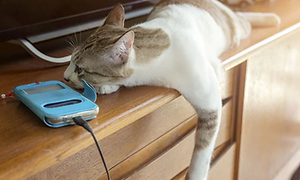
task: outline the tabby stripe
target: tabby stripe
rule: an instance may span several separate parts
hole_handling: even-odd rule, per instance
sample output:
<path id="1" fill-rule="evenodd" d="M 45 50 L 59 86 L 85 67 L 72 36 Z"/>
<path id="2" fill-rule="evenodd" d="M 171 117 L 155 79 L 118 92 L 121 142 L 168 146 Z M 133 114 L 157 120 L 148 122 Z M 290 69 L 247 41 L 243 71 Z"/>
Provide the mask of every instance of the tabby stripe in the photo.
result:
<path id="1" fill-rule="evenodd" d="M 90 42 L 92 43 L 86 44 L 83 48 L 83 50 L 87 50 L 88 49 L 94 45 L 94 42 Z"/>
<path id="2" fill-rule="evenodd" d="M 137 63 L 145 63 L 154 58 L 157 57 L 162 54 L 164 50 L 168 48 L 170 45 L 170 41 L 169 37 L 162 29 L 156 28 L 157 29 L 144 28 L 140 26 L 138 26 L 131 29 L 130 30 L 134 31 L 135 35 L 134 46 L 136 54 L 136 57 Z"/>
<path id="3" fill-rule="evenodd" d="M 205 148 L 210 144 L 213 137 L 216 132 L 219 122 L 218 124 L 218 120 L 217 111 L 213 111 L 201 110 L 199 114 L 198 122 L 197 127 L 197 131 L 195 147 L 196 150 L 200 150 Z"/>

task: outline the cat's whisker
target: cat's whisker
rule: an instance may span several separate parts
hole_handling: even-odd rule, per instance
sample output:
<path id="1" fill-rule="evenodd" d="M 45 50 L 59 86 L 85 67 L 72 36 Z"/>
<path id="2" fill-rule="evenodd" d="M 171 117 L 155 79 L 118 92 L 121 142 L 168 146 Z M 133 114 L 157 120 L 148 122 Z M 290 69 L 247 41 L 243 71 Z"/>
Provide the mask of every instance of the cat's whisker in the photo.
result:
<path id="1" fill-rule="evenodd" d="M 73 47 L 68 47 L 67 49 L 71 54 L 73 52 L 75 48 Z"/>
<path id="2" fill-rule="evenodd" d="M 80 43 L 82 43 L 81 39 L 82 41 L 81 36 L 81 31 L 78 33 L 80 33 L 79 38 Z"/>
<path id="3" fill-rule="evenodd" d="M 78 32 L 74 32 L 75 42 L 75 46 L 79 46 L 79 42 L 80 43 L 78 40 L 77 35 L 76 33 Z"/>
<path id="4" fill-rule="evenodd" d="M 68 40 L 65 41 L 70 45 L 70 46 L 74 48 L 74 46 L 72 42 Z"/>
<path id="5" fill-rule="evenodd" d="M 73 42 L 72 38 L 68 36 L 68 39 L 70 39 L 65 41 L 71 46 L 67 48 L 69 49 L 68 50 L 71 52 L 73 52 L 75 48 L 74 42 Z"/>

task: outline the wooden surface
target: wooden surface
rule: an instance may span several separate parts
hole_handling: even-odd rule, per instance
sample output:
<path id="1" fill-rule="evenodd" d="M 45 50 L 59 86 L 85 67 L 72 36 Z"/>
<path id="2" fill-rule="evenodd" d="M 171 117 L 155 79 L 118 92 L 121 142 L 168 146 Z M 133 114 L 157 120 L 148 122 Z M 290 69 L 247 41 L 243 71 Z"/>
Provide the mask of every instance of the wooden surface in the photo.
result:
<path id="1" fill-rule="evenodd" d="M 29 177 L 61 161 L 87 147 L 94 143 L 89 134 L 80 128 L 72 126 L 55 129 L 49 128 L 19 101 L 15 99 L 8 99 L 6 100 L 1 100 L 0 114 L 2 115 L 0 123 L 1 133 L 0 139 L 1 145 L 0 152 L 1 156 L 0 161 L 0 179 L 7 179 L 8 177 L 15 179 L 22 177 Z M 90 122 L 91 125 L 99 141 L 109 135 L 128 125 L 165 104 L 173 100 L 179 96 L 178 92 L 170 89 L 154 87 L 138 87 L 133 89 L 122 89 L 116 93 L 108 96 L 98 96 L 97 104 L 99 105 L 100 111 L 98 117 Z M 55 79 L 61 81 L 63 72 L 66 67 L 52 67 L 48 64 L 43 62 L 38 62 L 39 65 L 35 65 L 36 59 L 23 60 L 12 66 L 8 62 L 7 66 L 1 66 L 1 79 L 2 85 L 0 89 L 1 92 L 7 92 L 17 85 L 29 83 L 36 81 L 43 81 Z M 11 72 L 8 68 L 11 67 Z"/>
<path id="2" fill-rule="evenodd" d="M 168 180 L 175 176 L 176 174 L 184 169 L 189 165 L 191 157 L 187 158 L 186 154 L 191 154 L 193 150 L 194 140 L 195 133 L 191 133 L 188 137 L 181 141 L 176 145 L 164 154 L 146 166 L 142 169 L 131 176 L 127 179 L 134 180 L 152 180 L 157 179 L 164 180 Z"/>
<path id="3" fill-rule="evenodd" d="M 215 148 L 223 144 L 228 141 L 232 140 L 233 138 L 233 134 L 234 128 L 233 130 L 235 114 L 235 108 L 234 91 L 237 78 L 236 69 L 232 69 L 227 71 L 224 74 L 224 78 L 221 84 L 221 89 L 222 97 L 232 97 L 232 99 L 223 107 L 222 112 L 222 118 L 219 130 L 217 139 L 215 144 Z"/>
<path id="4" fill-rule="evenodd" d="M 56 129 L 47 128 L 33 113 L 17 100 L 9 99 L 0 101 L 0 155 L 0 179 L 13 179 L 35 177 L 54 177 L 51 171 L 65 163 L 73 161 L 77 157 L 91 153 L 98 157 L 97 153 L 91 150 L 94 143 L 89 134 L 79 127 L 72 126 Z M 275 86 L 275 81 L 265 81 L 270 84 L 257 84 L 256 78 L 263 76 L 263 67 L 274 65 L 275 57 L 257 64 L 254 63 L 248 67 L 260 67 L 260 74 L 257 69 L 250 72 L 252 76 L 247 78 L 248 87 L 254 88 L 253 92 L 248 90 L 248 98 L 245 102 L 247 112 L 244 116 L 245 121 L 240 130 L 242 139 L 247 138 L 245 142 L 241 142 L 241 159 L 237 162 L 248 162 L 241 166 L 240 172 L 246 172 L 249 166 L 260 174 L 265 173 L 265 177 L 275 176 L 274 171 L 278 171 L 295 151 L 299 140 L 298 136 L 293 136 L 297 129 L 297 120 L 293 119 L 298 116 L 295 109 L 299 109 L 297 97 L 297 83 L 288 75 L 284 77 L 281 71 L 275 72 L 271 68 L 267 68 L 281 86 L 286 88 L 288 94 L 295 94 L 294 98 L 286 99 L 279 93 L 275 94 L 283 104 L 285 108 L 281 115 L 290 120 L 294 125 L 288 124 L 277 116 L 273 118 L 281 125 L 272 125 L 269 116 L 275 109 L 270 108 L 266 111 L 259 112 L 265 124 L 257 130 L 255 124 L 258 120 L 252 122 L 252 116 L 257 116 L 252 109 L 264 106 L 271 107 L 274 103 L 270 97 L 273 93 L 268 86 Z M 149 116 L 175 101 L 182 99 L 177 91 L 169 89 L 156 87 L 137 87 L 133 88 L 124 88 L 111 95 L 98 96 L 97 103 L 100 109 L 99 116 L 90 122 L 99 140 L 105 144 L 108 149 L 113 148 L 108 141 L 111 138 L 120 138 L 124 129 L 137 126 L 141 118 L 151 127 L 146 120 Z M 161 147 L 161 151 L 148 156 L 149 160 L 139 161 L 148 151 L 152 151 L 160 142 L 158 136 L 152 136 L 152 140 L 156 139 L 158 144 L 147 142 L 131 149 L 119 156 L 113 154 L 107 153 L 110 157 L 109 164 L 115 177 L 125 177 L 137 170 L 131 178 L 150 177 L 155 177 L 160 174 L 163 178 L 169 178 L 176 175 L 175 171 L 186 168 L 188 161 L 188 157 L 179 156 L 172 162 L 182 162 L 182 166 L 166 175 L 162 174 L 168 160 L 174 157 L 180 152 L 188 151 L 192 144 L 192 140 L 186 139 L 180 142 L 169 141 L 165 148 Z M 278 0 L 269 4 L 259 3 L 248 10 L 275 12 L 283 19 L 280 27 L 254 29 L 249 39 L 242 41 L 240 47 L 226 52 L 222 56 L 225 69 L 233 68 L 254 54 L 259 52 L 277 39 L 285 38 L 284 34 L 289 34 L 299 27 L 300 15 L 300 1 L 294 0 Z M 60 66 L 31 58 L 26 59 L 14 59 L 8 62 L 0 61 L 0 93 L 6 93 L 14 87 L 23 84 L 31 83 L 36 81 L 63 80 L 62 75 L 66 66 Z M 238 109 L 234 103 L 224 108 L 225 119 L 221 127 L 217 142 L 217 146 L 222 144 L 233 138 L 235 123 L 231 120 L 237 116 L 230 113 Z M 235 82 L 239 79 L 236 68 L 228 72 L 227 85 L 224 94 L 228 95 L 236 92 L 235 86 L 241 86 Z M 267 144 L 262 144 L 263 140 L 268 140 L 270 147 L 275 147 L 273 143 L 282 147 L 277 152 L 285 154 L 274 163 L 267 160 L 273 157 L 272 148 L 267 147 Z M 296 60 L 285 64 L 276 65 L 275 69 L 296 67 L 300 65 Z M 126 167 L 133 162 L 140 162 L 142 169 L 136 166 L 123 171 L 117 168 Z M 171 126 L 179 131 L 179 126 L 175 128 L 177 122 L 170 124 L 168 133 L 164 130 L 166 137 L 174 137 L 170 130 Z M 265 157 L 267 161 L 261 164 L 261 168 L 255 164 L 254 160 Z M 262 131 L 273 126 L 280 132 L 277 136 L 273 131 Z M 268 93 L 260 94 L 260 85 L 265 85 Z M 246 153 L 253 153 L 255 158 L 247 158 Z M 187 121 L 191 123 L 193 111 L 188 110 L 191 116 Z M 263 157 L 258 153 L 261 148 L 266 155 Z M 278 138 L 280 143 L 274 142 L 273 138 Z M 255 140 L 260 143 L 251 147 Z M 295 68 L 291 70 L 299 77 Z M 232 158 L 224 162 L 233 163 Z M 61 50 L 56 53 L 58 55 L 66 50 Z M 128 159 L 120 164 L 122 158 Z M 269 171 L 268 163 L 273 166 Z M 262 98 L 258 101 L 254 95 Z M 288 111 L 287 106 L 295 111 Z M 265 138 L 274 135 L 272 139 Z M 156 175 L 152 172 L 159 170 Z M 60 172 L 61 177 L 66 175 Z M 269 97 L 266 101 L 263 97 Z M 182 131 L 184 135 L 188 131 Z M 238 150 L 229 152 L 240 152 Z M 183 127 L 190 127 L 191 124 Z M 246 132 L 242 131 L 247 127 Z M 296 51 L 291 51 L 296 55 Z M 261 67 L 261 63 L 265 65 Z M 260 134 L 264 132 L 268 134 Z M 188 144 L 184 146 L 180 144 Z"/>
<path id="5" fill-rule="evenodd" d="M 234 164 L 235 159 L 235 155 L 236 147 L 234 143 L 224 154 L 222 158 L 211 168 L 208 178 L 208 180 L 233 180 L 234 176 L 234 172 L 235 162 Z"/>
<path id="6" fill-rule="evenodd" d="M 236 148 L 236 144 L 234 143 L 225 143 L 220 146 L 214 150 L 210 169 L 208 180 L 218 180 L 222 179 L 226 180 L 230 180 L 234 179 L 235 167 Z M 189 168 L 187 168 L 182 171 L 172 178 L 172 180 L 184 180 L 187 172 Z"/>
<path id="7" fill-rule="evenodd" d="M 281 23 L 278 27 L 260 28 L 256 28 L 252 30 L 250 37 L 242 41 L 238 47 L 227 51 L 220 57 L 223 59 L 223 65 L 225 69 L 229 69 L 238 65 L 246 60 L 255 53 L 262 49 L 275 40 L 282 37 L 287 34 L 291 33 L 295 29 L 300 27 L 300 9 L 299 11 L 300 4 L 300 0 L 278 0 L 270 2 L 271 1 L 257 2 L 254 6 L 249 6 L 242 11 L 261 12 L 267 12 L 276 13 L 281 19 Z"/>
<path id="8" fill-rule="evenodd" d="M 125 160 L 111 170 L 112 177 L 115 179 L 120 179 L 127 178 L 146 167 L 156 159 L 161 157 L 162 155 L 166 153 L 171 149 L 177 144 L 191 134 L 194 129 L 197 118 L 193 117 L 188 119 L 185 123 L 181 124 L 158 139 L 154 142 L 149 145 L 142 150 L 135 154 L 131 157 Z M 184 156 L 182 157 L 185 161 L 190 160 L 191 156 L 191 152 L 182 153 L 177 156 Z M 106 180 L 106 176 L 102 175 L 98 180 Z M 167 160 L 168 163 L 175 163 L 172 158 Z M 186 163 L 185 166 L 180 167 L 184 169 L 187 165 Z"/>
<path id="9" fill-rule="evenodd" d="M 183 137 L 194 129 L 196 122 L 196 116 L 194 111 L 190 104 L 182 97 L 176 99 L 127 126 L 101 140 L 100 143 L 108 165 L 111 170 L 113 179 L 121 179 L 150 161 L 178 141 Z M 81 151 L 35 175 L 28 179 L 45 179 L 42 177 L 47 177 L 46 179 L 62 179 L 63 177 L 67 177 L 71 179 L 78 179 L 79 174 L 81 179 L 96 179 L 105 173 L 105 172 L 94 144 Z M 99 179 L 106 180 L 106 175 Z M 75 169 L 76 173 L 72 173 Z"/>
<path id="10" fill-rule="evenodd" d="M 250 58 L 247 63 L 244 108 L 242 130 L 240 157 L 240 162 L 239 179 L 245 180 L 262 179 L 273 179 L 276 175 L 297 152 L 300 146 L 300 98 L 299 94 L 300 86 L 300 28 L 295 34 L 279 42 L 274 44 L 268 49 Z M 290 174 L 285 174 L 285 177 L 289 177 Z"/>
<path id="11" fill-rule="evenodd" d="M 235 111 L 235 96 L 234 92 L 237 81 L 237 73 L 236 69 L 232 69 L 225 72 L 224 73 L 224 77 L 222 82 L 221 83 L 221 93 L 223 98 L 232 97 L 232 99 L 223 107 L 222 112 L 222 118 L 215 147 L 217 147 L 224 143 L 233 139 L 233 135 L 234 129 L 233 130 L 234 125 Z"/>
<path id="12" fill-rule="evenodd" d="M 236 87 L 236 111 L 235 109 L 236 114 L 235 118 L 234 137 L 234 141 L 236 145 L 236 149 L 235 168 L 234 179 L 238 179 L 239 170 L 240 166 L 239 167 L 240 157 L 240 150 L 242 138 L 241 135 L 242 134 L 243 112 L 245 85 L 247 61 L 245 61 L 237 67 L 236 66 L 238 73 L 238 83 Z"/>
<path id="13" fill-rule="evenodd" d="M 274 179 L 272 180 L 299 180 L 300 178 L 300 147 L 296 153 L 294 153 L 294 154 L 286 164 L 285 162 L 285 164 L 276 175 Z"/>

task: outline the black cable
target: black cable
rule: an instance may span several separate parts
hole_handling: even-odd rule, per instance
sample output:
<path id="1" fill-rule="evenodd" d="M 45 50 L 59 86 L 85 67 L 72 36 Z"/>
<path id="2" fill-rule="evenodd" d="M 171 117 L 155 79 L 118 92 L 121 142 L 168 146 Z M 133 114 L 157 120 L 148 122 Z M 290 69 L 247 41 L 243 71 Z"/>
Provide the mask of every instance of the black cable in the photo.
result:
<path id="1" fill-rule="evenodd" d="M 108 180 L 111 180 L 110 174 L 105 160 L 101 149 L 99 144 L 94 133 L 93 132 L 93 131 L 90 125 L 80 116 L 73 118 L 73 120 L 77 125 L 81 126 L 89 132 L 90 132 L 95 142 L 100 155 L 105 169 L 106 171 L 107 176 Z"/>

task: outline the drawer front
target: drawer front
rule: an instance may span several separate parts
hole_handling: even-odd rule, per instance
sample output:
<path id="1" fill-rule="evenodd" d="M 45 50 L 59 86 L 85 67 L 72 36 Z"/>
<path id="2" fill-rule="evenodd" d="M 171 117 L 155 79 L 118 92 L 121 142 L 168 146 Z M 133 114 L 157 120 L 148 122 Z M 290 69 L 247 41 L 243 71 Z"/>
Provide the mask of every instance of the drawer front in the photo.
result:
<path id="1" fill-rule="evenodd" d="M 212 160 L 213 165 L 212 165 L 208 175 L 208 180 L 233 180 L 234 178 L 235 159 L 236 153 L 236 144 L 231 144 L 230 146 L 226 145 L 221 145 L 223 146 L 216 149 L 215 148 L 214 155 L 220 157 Z M 188 170 L 188 168 L 187 168 L 182 171 L 172 178 L 172 180 L 185 180 L 185 177 Z"/>
<path id="2" fill-rule="evenodd" d="M 221 93 L 223 98 L 232 97 L 232 99 L 224 106 L 223 107 L 222 114 L 222 118 L 218 135 L 215 147 L 217 147 L 230 140 L 233 139 L 235 112 L 235 102 L 237 97 L 236 88 L 237 83 L 238 79 L 238 73 L 237 69 L 232 69 L 225 72 L 224 73 L 224 77 L 221 83 L 220 82 L 221 89 Z"/>
<path id="3" fill-rule="evenodd" d="M 208 180 L 233 180 L 234 178 L 235 161 L 236 149 L 236 145 L 234 144 L 232 145 L 224 151 L 223 151 L 221 156 L 215 163 L 211 168 L 208 176 Z"/>
<path id="4" fill-rule="evenodd" d="M 131 176 L 126 179 L 130 180 L 153 180 L 157 179 L 162 180 L 169 180 L 188 166 L 190 162 L 191 156 L 193 150 L 194 140 L 195 132 L 191 133 L 185 138 L 159 157 L 154 160 L 150 163 L 148 164 L 142 169 L 138 171 Z"/>
<path id="5" fill-rule="evenodd" d="M 108 165 L 110 169 L 142 149 L 180 124 L 193 117 L 195 117 L 195 111 L 187 101 L 182 97 L 178 97 L 178 98 L 167 104 L 128 126 L 116 132 L 100 141 L 100 146 L 101 146 Z M 105 173 L 105 171 L 95 145 L 89 147 L 84 149 L 78 153 L 35 175 L 28 179 L 96 179 Z M 194 128 L 196 121 L 194 121 L 189 128 Z M 176 140 L 176 134 L 174 137 L 169 137 Z"/>
<path id="6" fill-rule="evenodd" d="M 171 179 L 174 180 L 184 180 L 187 172 L 187 168 L 189 164 L 191 159 L 191 155 L 193 150 L 194 138 L 195 132 L 191 133 L 181 141 L 157 158 L 129 177 L 124 179 L 133 180 L 154 180 L 152 179 L 167 180 Z M 223 151 L 221 157 L 214 164 L 210 169 L 208 179 L 211 180 L 231 180 L 234 178 L 234 174 L 236 146 L 234 144 L 228 147 Z"/>
<path id="7" fill-rule="evenodd" d="M 195 112 L 189 103 L 181 96 L 130 125 L 125 127 L 100 141 L 106 160 L 114 179 L 120 179 L 131 176 L 129 178 L 140 177 L 138 174 L 130 176 L 133 172 L 142 168 L 171 146 L 177 143 L 183 136 L 194 128 L 197 122 Z M 86 148 L 72 156 L 31 177 L 31 179 L 106 179 L 104 169 L 96 147 L 93 145 Z M 232 138 L 233 126 L 233 118 L 234 102 L 233 100 L 223 107 L 223 115 L 219 133 L 216 144 L 217 147 L 227 142 Z M 222 88 L 223 97 L 228 97 L 234 95 L 235 74 L 235 70 L 231 70 L 226 73 L 224 80 L 225 84 Z M 186 163 L 182 163 L 178 168 L 171 168 L 172 172 L 168 175 L 162 175 L 162 177 L 173 177 L 189 165 L 191 152 L 189 153 L 182 153 L 187 157 L 183 157 Z M 186 148 L 192 149 L 194 145 L 192 140 Z M 184 128 L 180 130 L 180 125 L 187 123 Z M 171 160 L 178 156 L 173 153 L 174 157 L 168 156 Z M 162 161 L 169 162 L 165 156 Z M 178 153 L 183 150 L 178 149 Z M 165 139 L 159 141 L 160 138 Z M 174 148 L 179 146 L 177 144 Z"/>

